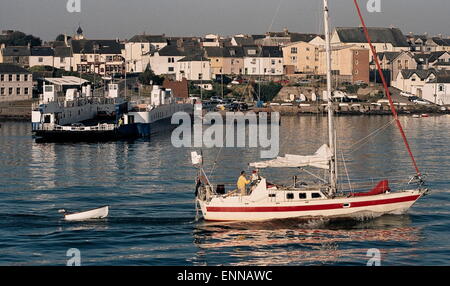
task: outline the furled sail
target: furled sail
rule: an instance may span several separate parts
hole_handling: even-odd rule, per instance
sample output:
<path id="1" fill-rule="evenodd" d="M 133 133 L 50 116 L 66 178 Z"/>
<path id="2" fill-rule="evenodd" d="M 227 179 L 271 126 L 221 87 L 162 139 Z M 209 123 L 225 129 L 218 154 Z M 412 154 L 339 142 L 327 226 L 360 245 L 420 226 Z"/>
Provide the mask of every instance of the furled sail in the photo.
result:
<path id="1" fill-rule="evenodd" d="M 325 144 L 321 147 L 320 147 L 314 155 L 306 156 L 286 154 L 284 157 L 278 157 L 275 159 L 266 161 L 256 162 L 250 164 L 251 167 L 260 168 L 293 168 L 304 167 L 309 166 L 322 169 L 330 169 L 330 162 L 332 155 L 331 149 Z"/>

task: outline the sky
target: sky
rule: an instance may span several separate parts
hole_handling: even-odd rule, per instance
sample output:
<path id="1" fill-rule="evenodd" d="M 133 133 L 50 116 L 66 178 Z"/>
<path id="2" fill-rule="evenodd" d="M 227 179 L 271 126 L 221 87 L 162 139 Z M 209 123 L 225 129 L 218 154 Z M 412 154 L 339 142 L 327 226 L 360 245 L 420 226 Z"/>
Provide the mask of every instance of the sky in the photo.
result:
<path id="1" fill-rule="evenodd" d="M 322 33 L 323 27 L 322 23 L 321 0 L 148 0 L 80 0 L 81 13 L 69 13 L 66 8 L 67 0 L 0 0 L 0 30 L 12 29 L 35 35 L 46 41 L 52 40 L 59 34 L 74 34 L 80 22 L 86 37 L 92 39 L 128 39 L 137 34 L 165 34 L 169 36 L 197 36 L 211 33 L 225 35 L 244 34 L 263 34 L 268 31 L 281 31 L 285 27 L 294 32 Z M 449 18 L 450 0 L 381 0 L 381 13 L 368 13 L 366 7 L 368 0 L 358 0 L 364 12 L 367 26 L 398 27 L 405 33 L 450 35 L 450 23 Z M 359 26 L 359 21 L 352 0 L 330 0 L 331 26 Z"/>

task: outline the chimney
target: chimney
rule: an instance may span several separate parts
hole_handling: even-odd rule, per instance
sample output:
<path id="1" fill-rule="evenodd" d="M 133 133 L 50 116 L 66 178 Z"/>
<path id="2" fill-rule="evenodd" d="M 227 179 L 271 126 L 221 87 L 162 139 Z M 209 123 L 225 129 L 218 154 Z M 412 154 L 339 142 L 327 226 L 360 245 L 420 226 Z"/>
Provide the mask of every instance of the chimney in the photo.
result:
<path id="1" fill-rule="evenodd" d="M 66 34 L 64 34 L 64 38 L 65 46 L 68 47 L 68 38 Z"/>

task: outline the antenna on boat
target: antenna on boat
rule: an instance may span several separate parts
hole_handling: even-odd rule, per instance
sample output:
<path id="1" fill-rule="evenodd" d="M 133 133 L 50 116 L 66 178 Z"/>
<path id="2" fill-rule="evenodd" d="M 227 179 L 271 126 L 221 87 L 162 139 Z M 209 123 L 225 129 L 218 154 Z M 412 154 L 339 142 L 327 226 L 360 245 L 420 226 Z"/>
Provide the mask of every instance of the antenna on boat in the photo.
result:
<path id="1" fill-rule="evenodd" d="M 330 166 L 330 185 L 331 187 L 330 194 L 334 194 L 337 189 L 337 173 L 336 158 L 335 139 L 334 116 L 334 112 L 333 108 L 332 95 L 331 68 L 331 45 L 329 27 L 329 15 L 328 0 L 323 0 L 324 22 L 324 29 L 326 44 L 326 51 L 327 73 L 327 99 L 328 103 L 327 107 L 328 111 L 328 128 L 329 146 L 331 151 Z"/>

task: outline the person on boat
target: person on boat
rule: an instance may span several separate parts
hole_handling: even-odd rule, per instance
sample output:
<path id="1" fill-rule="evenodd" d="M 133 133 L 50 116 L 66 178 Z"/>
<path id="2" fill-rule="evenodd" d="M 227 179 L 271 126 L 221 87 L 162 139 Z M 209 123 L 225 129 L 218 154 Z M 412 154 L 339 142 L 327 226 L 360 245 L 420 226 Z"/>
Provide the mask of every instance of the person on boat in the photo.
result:
<path id="1" fill-rule="evenodd" d="M 237 186 L 238 190 L 242 196 L 246 195 L 246 185 L 250 184 L 251 181 L 247 179 L 245 175 L 245 171 L 242 171 L 240 176 L 237 182 Z"/>
<path id="2" fill-rule="evenodd" d="M 253 183 L 258 181 L 259 180 L 260 180 L 259 172 L 258 169 L 254 169 L 256 170 L 253 170 L 251 178 L 252 182 Z"/>

